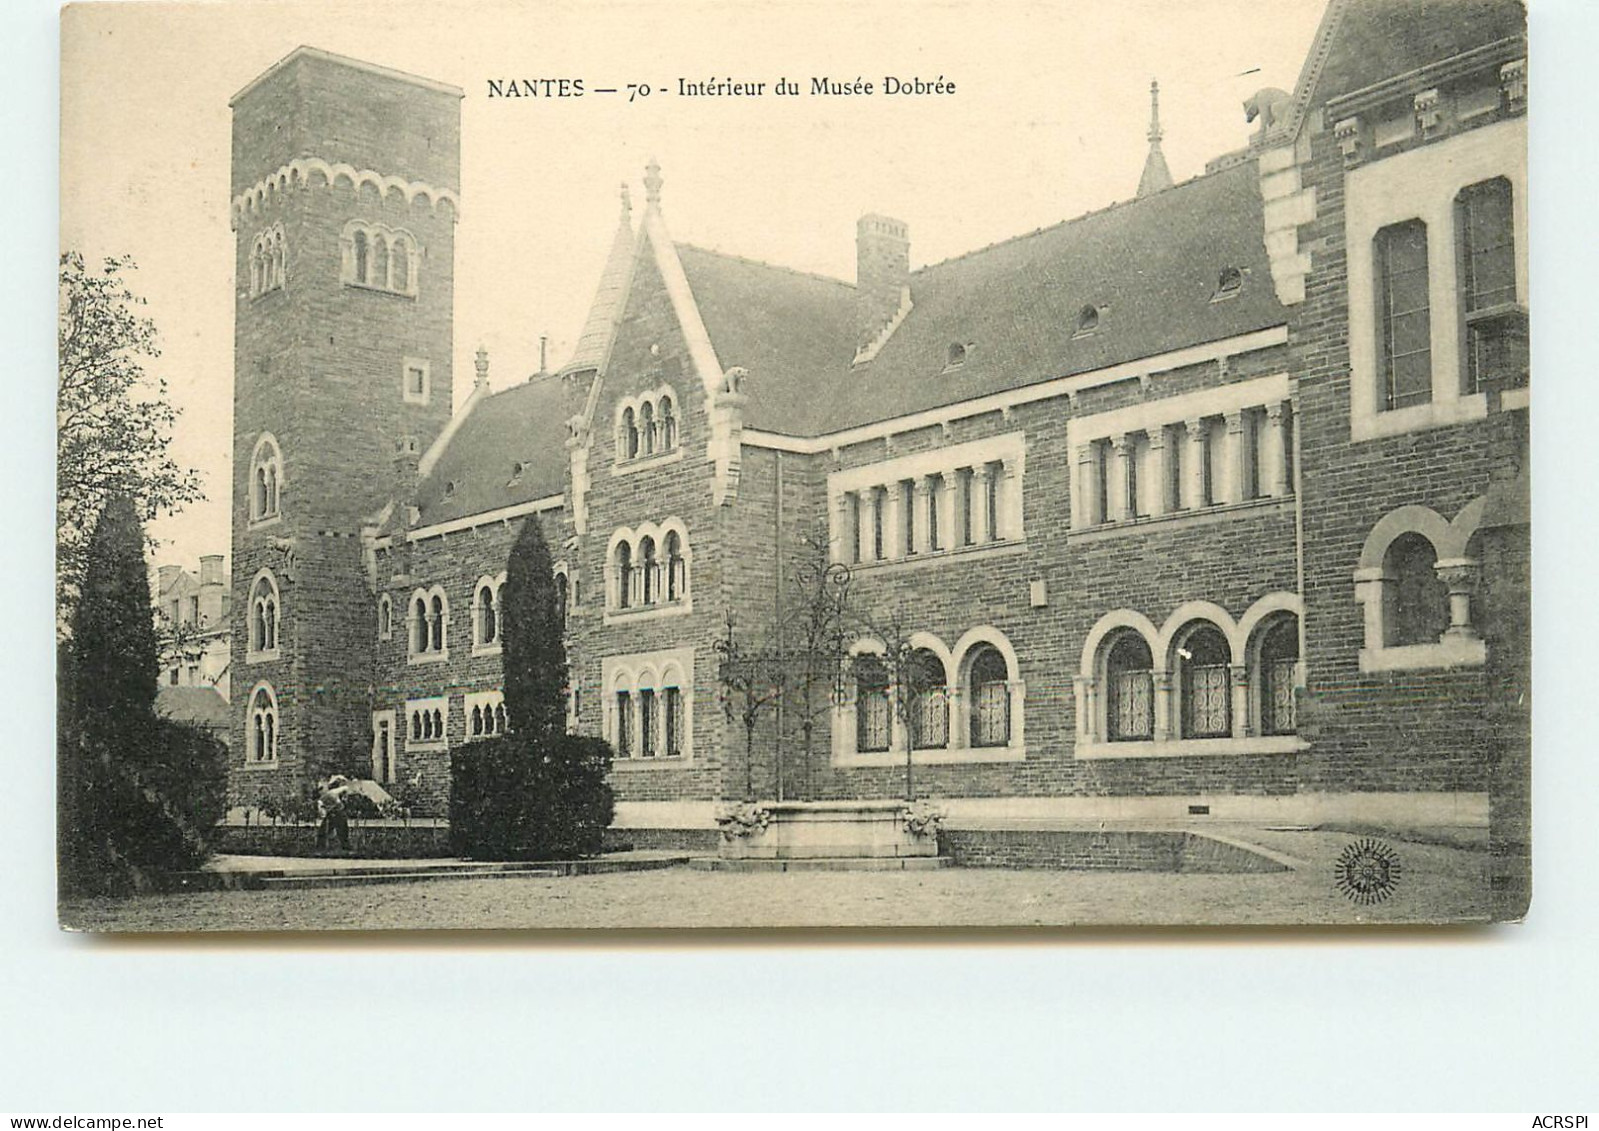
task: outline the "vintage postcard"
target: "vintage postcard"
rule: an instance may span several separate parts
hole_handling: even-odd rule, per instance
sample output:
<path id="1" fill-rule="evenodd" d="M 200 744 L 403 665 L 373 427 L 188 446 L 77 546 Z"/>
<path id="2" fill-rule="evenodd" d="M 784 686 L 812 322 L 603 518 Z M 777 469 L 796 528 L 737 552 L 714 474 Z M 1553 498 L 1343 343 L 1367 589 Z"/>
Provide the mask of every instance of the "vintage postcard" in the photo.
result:
<path id="1" fill-rule="evenodd" d="M 1528 909 L 1531 687 L 1526 10 L 1517 0 L 942 4 L 80 4 L 63 11 L 59 604 L 61 923 L 99 931 L 1454 923 L 1519 919 Z"/>

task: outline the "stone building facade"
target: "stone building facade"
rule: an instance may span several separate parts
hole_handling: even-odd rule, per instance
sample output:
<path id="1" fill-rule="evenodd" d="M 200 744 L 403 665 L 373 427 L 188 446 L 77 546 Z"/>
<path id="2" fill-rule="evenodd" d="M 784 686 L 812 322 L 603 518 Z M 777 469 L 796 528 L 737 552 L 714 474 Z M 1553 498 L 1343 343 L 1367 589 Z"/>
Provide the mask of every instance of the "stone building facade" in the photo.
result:
<path id="1" fill-rule="evenodd" d="M 661 169 L 647 168 L 640 215 L 625 196 L 604 276 L 572 359 L 496 393 L 480 354 L 472 391 L 451 415 L 451 239 L 458 181 L 458 90 L 302 47 L 235 98 L 234 205 L 239 257 L 234 569 L 239 792 L 298 789 L 322 767 L 354 758 L 421 807 L 443 808 L 452 747 L 504 729 L 498 592 L 520 523 L 542 523 L 567 611 L 572 726 L 613 743 L 619 825 L 703 829 L 726 798 L 899 796 L 911 762 L 915 792 L 944 798 L 953 822 L 1239 819 L 1486 826 L 1500 731 L 1490 721 L 1481 524 L 1488 488 L 1527 409 L 1524 11 L 1505 0 L 1472 0 L 1449 12 L 1388 0 L 1332 0 L 1294 92 L 1264 90 L 1248 105 L 1257 133 L 1193 180 L 1171 185 L 1154 120 L 1149 163 L 1135 199 L 913 272 L 906 225 L 876 213 L 860 219 L 854 284 L 675 243 L 666 227 Z M 723 706 L 718 643 L 776 638 L 797 569 L 814 547 L 846 571 L 856 620 L 807 757 L 795 704 L 760 718 L 753 744 Z M 899 653 L 926 674 L 895 710 Z"/>

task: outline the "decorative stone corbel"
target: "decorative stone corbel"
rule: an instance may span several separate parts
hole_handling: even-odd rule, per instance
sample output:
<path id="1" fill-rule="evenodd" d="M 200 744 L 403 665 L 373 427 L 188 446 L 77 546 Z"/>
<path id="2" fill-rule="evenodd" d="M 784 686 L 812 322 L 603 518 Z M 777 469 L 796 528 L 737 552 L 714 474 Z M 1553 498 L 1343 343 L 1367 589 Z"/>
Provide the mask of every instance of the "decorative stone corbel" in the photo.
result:
<path id="1" fill-rule="evenodd" d="M 1518 112 L 1525 109 L 1527 96 L 1527 61 L 1525 57 L 1505 63 L 1500 67 L 1499 76 L 1500 86 L 1505 108 L 1512 112 Z"/>
<path id="2" fill-rule="evenodd" d="M 1442 105 L 1439 89 L 1433 88 L 1416 94 L 1413 103 L 1417 123 L 1424 139 L 1436 136 L 1442 122 Z"/>
<path id="3" fill-rule="evenodd" d="M 748 398 L 742 388 L 749 373 L 741 367 L 730 367 L 724 373 L 720 387 L 711 399 L 711 435 L 708 454 L 715 467 L 713 500 L 716 505 L 726 505 L 736 498 L 740 474 L 743 420 Z"/>
<path id="4" fill-rule="evenodd" d="M 1337 121 L 1334 128 L 1334 135 L 1342 154 L 1345 167 L 1352 167 L 1363 158 L 1363 150 L 1362 123 L 1357 115 Z"/>

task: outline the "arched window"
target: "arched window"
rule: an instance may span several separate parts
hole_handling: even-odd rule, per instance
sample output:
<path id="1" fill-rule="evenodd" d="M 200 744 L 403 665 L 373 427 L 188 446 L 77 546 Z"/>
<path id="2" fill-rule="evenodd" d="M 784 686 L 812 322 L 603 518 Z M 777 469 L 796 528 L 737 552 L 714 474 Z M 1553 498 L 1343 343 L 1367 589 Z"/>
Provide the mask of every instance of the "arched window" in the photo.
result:
<path id="1" fill-rule="evenodd" d="M 382 594 L 379 599 L 378 606 L 378 634 L 380 640 L 388 640 L 392 638 L 392 602 L 389 594 Z"/>
<path id="2" fill-rule="evenodd" d="M 442 652 L 446 644 L 447 605 L 442 594 L 434 594 L 431 599 L 429 612 L 430 650 L 436 652 Z"/>
<path id="3" fill-rule="evenodd" d="M 258 441 L 252 454 L 250 468 L 250 522 L 261 522 L 277 518 L 280 513 L 281 452 L 273 436 L 264 433 Z"/>
<path id="4" fill-rule="evenodd" d="M 655 604 L 659 598 L 659 579 L 655 540 L 651 537 L 646 537 L 641 540 L 639 567 L 641 574 L 641 582 L 642 604 L 647 605 Z"/>
<path id="5" fill-rule="evenodd" d="M 1389 599 L 1385 603 L 1385 647 L 1437 642 L 1448 624 L 1448 598 L 1446 586 L 1436 573 L 1437 554 L 1431 541 L 1419 533 L 1409 532 L 1394 539 L 1384 557 L 1383 569 L 1391 587 Z"/>
<path id="6" fill-rule="evenodd" d="M 409 292 L 411 279 L 410 248 L 408 241 L 402 236 L 397 236 L 393 242 L 392 257 L 392 286 L 395 291 Z"/>
<path id="7" fill-rule="evenodd" d="M 374 285 L 385 288 L 390 288 L 389 269 L 389 254 L 388 243 L 385 237 L 381 235 L 375 235 L 372 239 L 372 276 L 368 281 Z"/>
<path id="8" fill-rule="evenodd" d="M 279 623 L 279 596 L 275 579 L 269 571 L 263 570 L 253 581 L 250 592 L 248 658 L 253 661 L 275 658 L 278 647 Z"/>
<path id="9" fill-rule="evenodd" d="M 656 432 L 653 405 L 647 401 L 639 409 L 638 426 L 640 438 L 641 453 L 646 456 L 653 454 L 656 446 Z"/>
<path id="10" fill-rule="evenodd" d="M 1110 741 L 1145 741 L 1153 738 L 1153 659 L 1148 643 L 1138 632 L 1125 630 L 1113 635 L 1105 660 L 1106 732 Z"/>
<path id="11" fill-rule="evenodd" d="M 629 407 L 623 411 L 620 441 L 622 450 L 622 459 L 632 459 L 637 457 L 639 453 L 639 432 L 633 408 Z"/>
<path id="12" fill-rule="evenodd" d="M 666 563 L 666 600 L 671 601 L 679 601 L 685 596 L 687 585 L 686 563 L 682 550 L 682 540 L 677 532 L 673 531 L 667 534 L 665 541 Z"/>
<path id="13" fill-rule="evenodd" d="M 921 648 L 912 652 L 906 665 L 907 691 L 911 697 L 910 722 L 912 740 L 916 749 L 934 749 L 947 747 L 949 740 L 949 700 L 943 661 L 931 649 Z"/>
<path id="14" fill-rule="evenodd" d="M 257 238 L 252 248 L 249 260 L 250 282 L 250 288 L 249 292 L 252 297 L 260 294 L 264 290 L 263 275 L 263 254 L 261 237 Z"/>
<path id="15" fill-rule="evenodd" d="M 354 281 L 365 283 L 369 281 L 369 254 L 368 237 L 365 231 L 357 230 L 353 235 L 354 258 Z"/>
<path id="16" fill-rule="evenodd" d="M 674 413 L 674 407 L 672 397 L 668 395 L 660 399 L 659 422 L 661 437 L 661 450 L 670 451 L 677 447 L 677 422 Z"/>
<path id="17" fill-rule="evenodd" d="M 1291 613 L 1270 617 L 1256 635 L 1254 669 L 1260 733 L 1267 736 L 1295 734 L 1297 729 L 1295 690 L 1299 648 L 1298 622 Z"/>
<path id="18" fill-rule="evenodd" d="M 1230 648 L 1226 638 L 1218 628 L 1206 622 L 1197 622 L 1180 635 L 1175 651 L 1180 697 L 1181 738 L 1229 737 L 1231 732 Z"/>
<path id="19" fill-rule="evenodd" d="M 410 636 L 410 651 L 415 654 L 428 652 L 429 634 L 428 602 L 425 595 L 419 594 L 413 598 L 409 620 Z"/>
<path id="20" fill-rule="evenodd" d="M 861 752 L 884 752 L 889 751 L 891 736 L 888 669 L 880 656 L 868 655 L 857 656 L 854 663 L 856 694 L 856 749 Z"/>
<path id="21" fill-rule="evenodd" d="M 568 576 L 565 572 L 557 572 L 555 576 L 556 600 L 556 610 L 558 622 L 564 630 L 566 622 L 570 594 Z"/>
<path id="22" fill-rule="evenodd" d="M 478 648 L 490 648 L 500 645 L 500 613 L 498 597 L 499 585 L 493 578 L 483 578 L 479 583 L 474 596 L 474 646 Z"/>
<path id="23" fill-rule="evenodd" d="M 970 745 L 974 747 L 1008 746 L 1010 738 L 1010 700 L 1007 663 L 997 648 L 987 644 L 979 646 L 970 659 L 967 678 L 970 707 Z"/>
<path id="24" fill-rule="evenodd" d="M 617 605 L 622 608 L 631 607 L 633 578 L 632 551 L 629 544 L 623 540 L 616 549 Z"/>
<path id="25" fill-rule="evenodd" d="M 278 723 L 278 709 L 274 691 L 269 684 L 261 683 L 252 692 L 249 707 L 248 757 L 253 764 L 272 763 L 278 761 L 277 748 L 279 730 Z"/>

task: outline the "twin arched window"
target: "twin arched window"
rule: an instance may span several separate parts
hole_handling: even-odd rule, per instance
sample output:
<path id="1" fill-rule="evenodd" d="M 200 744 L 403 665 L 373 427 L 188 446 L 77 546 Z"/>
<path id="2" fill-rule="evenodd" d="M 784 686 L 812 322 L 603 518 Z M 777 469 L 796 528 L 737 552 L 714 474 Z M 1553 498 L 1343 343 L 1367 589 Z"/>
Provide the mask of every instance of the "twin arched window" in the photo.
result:
<path id="1" fill-rule="evenodd" d="M 474 652 L 495 651 L 501 649 L 503 621 L 501 602 L 501 590 L 507 576 L 503 573 L 495 577 L 481 577 L 474 590 L 473 607 L 473 642 Z"/>
<path id="2" fill-rule="evenodd" d="M 250 522 L 255 523 L 273 520 L 280 516 L 280 495 L 282 480 L 282 455 L 275 438 L 268 432 L 260 437 L 252 454 L 250 465 Z"/>
<path id="3" fill-rule="evenodd" d="M 1020 685 L 1012 670 L 1012 660 L 992 641 L 973 632 L 956 660 L 927 645 L 911 647 L 896 670 L 881 651 L 862 650 L 852 659 L 854 753 L 884 753 L 904 743 L 903 725 L 915 750 L 1005 748 L 1018 741 L 1013 718 Z"/>
<path id="4" fill-rule="evenodd" d="M 448 654 L 448 600 L 441 586 L 428 591 L 418 590 L 413 593 L 408 606 L 407 622 L 410 658 L 412 662 L 445 659 Z"/>
<path id="5" fill-rule="evenodd" d="M 279 224 L 257 235 L 252 244 L 249 262 L 249 295 L 253 297 L 283 287 L 286 282 L 286 250 L 283 226 Z"/>
<path id="6" fill-rule="evenodd" d="M 680 604 L 687 598 L 689 587 L 689 567 L 686 534 L 674 519 L 661 526 L 647 524 L 637 531 L 621 530 L 614 534 L 609 564 L 610 580 L 610 609 L 629 610 Z"/>
<path id="7" fill-rule="evenodd" d="M 275 577 L 270 570 L 262 569 L 252 582 L 249 597 L 248 638 L 247 661 L 258 662 L 277 658 L 279 645 L 280 611 L 280 596 Z"/>
<path id="8" fill-rule="evenodd" d="M 618 409 L 616 448 L 618 463 L 671 452 L 678 447 L 678 419 L 675 396 L 668 387 L 622 402 Z"/>
<path id="9" fill-rule="evenodd" d="M 247 735 L 247 757 L 250 764 L 274 764 L 278 759 L 278 743 L 279 733 L 277 700 L 270 684 L 264 682 L 256 685 L 250 696 Z"/>
<path id="10" fill-rule="evenodd" d="M 345 284 L 365 287 L 414 296 L 417 292 L 417 264 L 420 254 L 415 238 L 405 231 L 393 229 L 383 225 L 352 221 L 344 230 L 341 278 Z"/>

